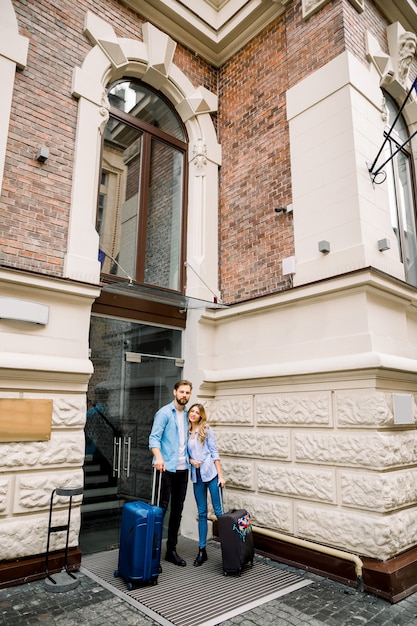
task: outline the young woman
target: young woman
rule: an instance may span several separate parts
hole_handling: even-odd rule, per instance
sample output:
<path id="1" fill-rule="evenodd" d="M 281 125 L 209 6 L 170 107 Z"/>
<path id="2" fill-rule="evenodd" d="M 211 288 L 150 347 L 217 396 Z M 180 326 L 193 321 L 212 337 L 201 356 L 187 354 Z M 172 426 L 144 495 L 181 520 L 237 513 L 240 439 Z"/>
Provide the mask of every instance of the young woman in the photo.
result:
<path id="1" fill-rule="evenodd" d="M 206 546 L 208 527 L 207 517 L 208 513 L 207 493 L 209 490 L 215 514 L 218 518 L 223 514 L 219 488 L 225 486 L 225 481 L 223 477 L 218 450 L 214 433 L 207 423 L 206 413 L 203 404 L 192 404 L 188 412 L 189 428 L 188 447 L 189 459 L 191 467 L 191 476 L 198 513 L 199 551 L 193 566 L 199 566 L 207 560 Z"/>

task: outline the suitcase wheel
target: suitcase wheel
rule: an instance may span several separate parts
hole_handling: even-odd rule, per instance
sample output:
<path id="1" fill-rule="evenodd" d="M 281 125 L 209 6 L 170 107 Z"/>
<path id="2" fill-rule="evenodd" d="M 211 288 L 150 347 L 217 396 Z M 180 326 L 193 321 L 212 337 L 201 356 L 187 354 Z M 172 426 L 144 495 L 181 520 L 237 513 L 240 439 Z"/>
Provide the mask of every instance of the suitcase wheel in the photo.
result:
<path id="1" fill-rule="evenodd" d="M 119 575 L 119 573 L 117 569 L 114 571 L 114 576 L 116 579 Z"/>
<path id="2" fill-rule="evenodd" d="M 152 587 L 153 586 L 158 584 L 158 578 L 154 578 L 151 582 Z"/>
<path id="3" fill-rule="evenodd" d="M 229 571 L 223 570 L 223 575 L 226 576 L 227 576 L 231 573 L 235 575 L 240 577 L 242 573 L 242 570 L 237 570 L 233 572 L 227 572 Z"/>
<path id="4" fill-rule="evenodd" d="M 132 591 L 133 587 L 132 583 L 130 582 L 128 582 L 127 585 L 127 589 L 128 591 Z"/>

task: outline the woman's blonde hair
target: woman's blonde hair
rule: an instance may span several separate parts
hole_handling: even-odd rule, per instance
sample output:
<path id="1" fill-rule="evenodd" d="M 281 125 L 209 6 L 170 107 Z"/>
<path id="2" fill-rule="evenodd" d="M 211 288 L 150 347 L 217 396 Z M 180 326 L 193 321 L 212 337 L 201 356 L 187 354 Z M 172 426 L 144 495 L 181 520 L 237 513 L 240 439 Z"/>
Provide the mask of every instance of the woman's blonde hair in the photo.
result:
<path id="1" fill-rule="evenodd" d="M 208 428 L 207 422 L 207 418 L 204 406 L 199 403 L 195 403 L 188 408 L 188 415 L 192 408 L 197 407 L 199 411 L 200 415 L 200 419 L 198 423 L 197 432 L 197 437 L 201 444 L 203 444 L 207 436 Z M 192 429 L 192 425 L 189 420 L 189 433 Z"/>

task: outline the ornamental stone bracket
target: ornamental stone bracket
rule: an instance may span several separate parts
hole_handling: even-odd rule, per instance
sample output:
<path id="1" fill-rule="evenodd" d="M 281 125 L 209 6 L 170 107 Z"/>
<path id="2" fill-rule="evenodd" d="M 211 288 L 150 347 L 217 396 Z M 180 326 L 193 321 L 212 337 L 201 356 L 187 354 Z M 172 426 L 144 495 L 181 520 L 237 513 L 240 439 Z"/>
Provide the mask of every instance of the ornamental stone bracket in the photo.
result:
<path id="1" fill-rule="evenodd" d="M 87 11 L 85 18 L 84 29 L 85 34 L 93 44 L 98 46 L 104 53 L 110 61 L 114 68 L 120 68 L 126 66 L 128 61 L 120 45 L 117 37 L 111 25 L 100 18 L 90 11 Z"/>
<path id="2" fill-rule="evenodd" d="M 365 33 L 366 45 L 366 54 L 368 61 L 374 65 L 378 73 L 381 77 L 386 76 L 394 76 L 394 70 L 390 55 L 383 51 L 375 37 L 368 31 Z"/>
<path id="3" fill-rule="evenodd" d="M 207 89 L 201 86 L 189 96 L 177 105 L 177 110 L 184 122 L 185 121 L 198 114 L 213 113 L 217 111 L 218 107 L 218 96 Z"/>
<path id="4" fill-rule="evenodd" d="M 142 27 L 143 43 L 117 37 L 111 25 L 88 10 L 85 18 L 84 31 L 89 40 L 104 54 L 101 62 L 97 56 L 98 51 L 93 54 L 89 63 L 85 63 L 82 68 L 74 68 L 72 95 L 77 98 L 85 98 L 99 107 L 102 120 L 101 127 L 107 123 L 109 106 L 106 96 L 102 94 L 103 84 L 94 78 L 97 74 L 98 65 L 109 79 L 108 72 L 104 66 L 110 62 L 112 80 L 130 73 L 169 96 L 176 108 L 184 123 L 195 117 L 216 112 L 218 108 L 218 96 L 202 86 L 195 89 L 184 75 L 179 75 L 175 68 L 173 59 L 177 43 L 150 23 L 144 23 Z M 180 82 L 174 86 L 169 79 L 173 75 Z M 182 91 L 183 97 L 179 96 Z"/>
<path id="5" fill-rule="evenodd" d="M 157 89 L 159 89 L 170 73 L 173 62 L 174 53 L 176 48 L 176 42 L 167 35 L 149 23 L 144 23 L 142 27 L 143 40 L 148 52 L 148 63 L 147 68 L 142 78 L 151 85 Z"/>
<path id="6" fill-rule="evenodd" d="M 103 135 L 106 126 L 109 119 L 110 103 L 107 94 L 104 89 L 102 93 L 101 105 L 99 109 L 99 113 L 102 119 L 101 124 L 100 122 L 99 129 L 100 135 Z"/>
<path id="7" fill-rule="evenodd" d="M 204 139 L 200 139 L 193 145 L 193 153 L 192 160 L 198 172 L 202 172 L 207 163 L 207 148 Z"/>
<path id="8" fill-rule="evenodd" d="M 326 5 L 331 0 L 302 0 L 302 13 L 304 19 L 308 19 L 316 13 Z M 358 12 L 362 12 L 364 9 L 364 0 L 349 0 L 351 4 L 355 7 Z"/>
<path id="9" fill-rule="evenodd" d="M 384 52 L 375 37 L 368 30 L 366 33 L 366 53 L 368 61 L 375 67 L 380 77 L 380 87 L 385 90 L 395 99 L 400 102 L 408 92 L 415 77 L 410 77 L 410 69 L 415 57 L 417 45 L 417 36 L 412 32 L 406 31 L 399 22 L 395 22 L 386 28 L 389 53 Z M 409 123 L 416 121 L 417 109 L 411 114 L 411 109 L 416 109 L 417 102 L 415 94 L 411 94 L 409 104 L 405 105 L 409 113 Z"/>
<path id="10" fill-rule="evenodd" d="M 151 24 L 147 22 L 142 25 L 143 43 L 147 52 L 146 68 L 141 78 L 158 90 L 171 72 L 176 44 L 174 40 Z M 113 70 L 113 81 L 117 75 L 122 76 L 129 67 L 129 62 L 135 59 L 127 53 L 129 49 L 129 40 L 121 39 L 117 36 L 110 24 L 90 11 L 87 11 L 84 26 L 84 32 L 92 44 L 98 46 L 110 62 Z"/>

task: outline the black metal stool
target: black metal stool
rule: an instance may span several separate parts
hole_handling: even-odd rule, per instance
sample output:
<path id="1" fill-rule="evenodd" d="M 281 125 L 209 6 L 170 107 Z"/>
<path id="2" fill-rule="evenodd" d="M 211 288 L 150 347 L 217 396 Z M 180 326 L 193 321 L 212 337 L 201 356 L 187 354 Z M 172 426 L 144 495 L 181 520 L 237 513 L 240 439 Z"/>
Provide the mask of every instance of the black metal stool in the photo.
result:
<path id="1" fill-rule="evenodd" d="M 51 495 L 49 516 L 48 533 L 46 555 L 46 577 L 55 585 L 57 585 L 57 581 L 53 579 L 49 572 L 49 557 L 50 537 L 52 533 L 66 531 L 66 543 L 64 557 L 64 563 L 63 570 L 74 580 L 77 578 L 68 570 L 68 550 L 70 527 L 72 502 L 72 498 L 83 493 L 83 487 L 76 487 L 66 486 L 64 487 L 58 487 L 53 490 Z M 53 526 L 52 521 L 53 501 L 55 495 L 60 496 L 69 497 L 68 518 L 66 524 Z"/>

